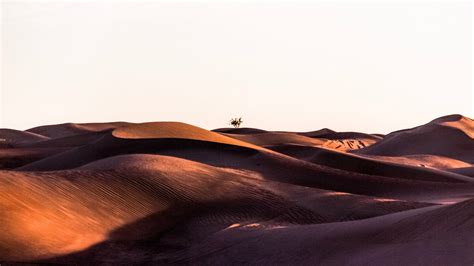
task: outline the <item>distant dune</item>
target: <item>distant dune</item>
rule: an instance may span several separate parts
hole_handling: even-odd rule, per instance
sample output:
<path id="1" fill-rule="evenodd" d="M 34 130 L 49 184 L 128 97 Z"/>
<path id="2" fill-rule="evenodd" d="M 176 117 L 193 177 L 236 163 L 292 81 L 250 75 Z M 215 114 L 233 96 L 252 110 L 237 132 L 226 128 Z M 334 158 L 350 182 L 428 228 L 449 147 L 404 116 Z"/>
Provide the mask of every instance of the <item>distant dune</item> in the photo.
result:
<path id="1" fill-rule="evenodd" d="M 133 124 L 134 123 L 120 122 L 113 122 L 109 123 L 85 123 L 83 124 L 69 123 L 54 125 L 41 126 L 33 128 L 26 130 L 26 132 L 30 132 L 42 135 L 47 137 L 54 138 L 61 138 L 71 136 L 79 135 L 91 132 L 98 132 L 103 131 L 109 129 L 114 129 L 119 127 L 126 126 Z"/>
<path id="2" fill-rule="evenodd" d="M 1 143 L 3 147 L 18 147 L 24 145 L 32 144 L 37 142 L 41 142 L 49 139 L 48 137 L 41 135 L 25 131 L 22 131 L 10 129 L 0 129 L 0 137 Z"/>
<path id="3" fill-rule="evenodd" d="M 0 263 L 65 264 L 84 265 L 105 264 L 110 265 L 167 264 L 218 265 L 241 264 L 272 265 L 472 265 L 474 259 L 474 120 L 460 115 L 451 115 L 436 119 L 418 127 L 396 131 L 386 135 L 355 132 L 338 132 L 325 128 L 307 132 L 271 131 L 254 128 L 222 128 L 211 131 L 179 122 L 129 123 L 125 122 L 46 125 L 23 131 L 0 128 Z"/>
<path id="4" fill-rule="evenodd" d="M 360 154 L 392 156 L 399 156 L 419 154 L 425 154 L 445 156 L 450 158 L 468 162 L 469 163 L 474 163 L 474 140 L 474 122 L 472 119 L 458 115 L 452 115 L 436 119 L 424 125 L 410 129 L 402 130 L 391 133 L 375 144 L 363 149 L 358 150 L 353 152 Z"/>

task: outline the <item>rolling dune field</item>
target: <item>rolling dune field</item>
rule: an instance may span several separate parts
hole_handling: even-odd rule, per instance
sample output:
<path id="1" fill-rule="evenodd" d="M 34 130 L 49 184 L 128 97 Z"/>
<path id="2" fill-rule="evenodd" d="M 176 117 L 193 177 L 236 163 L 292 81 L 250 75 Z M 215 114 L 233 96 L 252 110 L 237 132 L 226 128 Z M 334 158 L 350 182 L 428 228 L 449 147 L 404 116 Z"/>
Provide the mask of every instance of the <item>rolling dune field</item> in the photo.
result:
<path id="1" fill-rule="evenodd" d="M 270 131 L 254 128 L 224 128 L 209 130 L 178 122 L 129 123 L 125 122 L 45 125 L 27 130 L 0 129 L 0 264 L 7 265 L 16 263 L 131 265 L 142 264 L 155 265 L 172 264 L 217 265 L 239 264 L 270 265 L 474 265 L 474 120 L 460 115 L 448 115 L 411 129 L 399 130 L 386 135 L 355 132 L 338 132 L 325 128 L 309 132 Z"/>

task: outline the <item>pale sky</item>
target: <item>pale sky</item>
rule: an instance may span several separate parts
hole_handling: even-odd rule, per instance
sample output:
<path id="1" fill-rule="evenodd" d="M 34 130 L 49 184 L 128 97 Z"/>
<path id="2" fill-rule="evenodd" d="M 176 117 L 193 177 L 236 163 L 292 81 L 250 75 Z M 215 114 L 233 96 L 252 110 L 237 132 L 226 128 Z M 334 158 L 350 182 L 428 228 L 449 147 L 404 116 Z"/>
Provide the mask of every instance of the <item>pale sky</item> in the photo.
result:
<path id="1" fill-rule="evenodd" d="M 119 2 L 60 3 L 2 2 L 2 65 L 0 127 L 24 129 L 39 125 L 67 122 L 130 121 L 181 121 L 209 129 L 225 127 L 230 117 L 243 116 L 244 126 L 273 130 L 307 131 L 327 127 L 334 129 L 384 133 L 421 124 L 443 115 L 457 113 L 473 117 L 472 68 L 472 9 L 470 3 L 365 4 L 351 3 L 301 3 L 297 4 L 247 3 L 147 3 Z"/>

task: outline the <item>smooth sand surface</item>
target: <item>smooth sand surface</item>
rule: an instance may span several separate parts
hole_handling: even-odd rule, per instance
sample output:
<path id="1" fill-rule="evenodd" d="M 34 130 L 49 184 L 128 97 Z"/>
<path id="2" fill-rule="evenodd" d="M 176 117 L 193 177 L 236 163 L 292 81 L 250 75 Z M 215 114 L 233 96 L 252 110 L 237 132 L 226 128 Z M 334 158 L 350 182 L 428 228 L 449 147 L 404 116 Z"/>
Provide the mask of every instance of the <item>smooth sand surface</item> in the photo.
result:
<path id="1" fill-rule="evenodd" d="M 309 132 L 274 132 L 253 128 L 222 128 L 211 131 L 177 122 L 128 123 L 124 122 L 47 125 L 23 131 L 0 128 L 0 263 L 43 263 L 84 265 L 99 264 L 115 265 L 164 264 L 218 265 L 239 264 L 266 265 L 471 265 L 474 261 L 474 121 L 459 115 L 449 115 L 411 129 L 400 130 L 386 135 L 355 132 L 338 132 L 325 128 Z"/>
<path id="2" fill-rule="evenodd" d="M 474 123 L 472 119 L 458 115 L 452 115 L 436 119 L 424 125 L 409 129 L 397 131 L 389 134 L 380 141 L 368 147 L 354 151 L 353 153 L 371 155 L 396 156 L 401 156 L 421 154 L 425 154 L 442 156 L 471 163 L 474 163 L 474 155 L 473 126 Z"/>

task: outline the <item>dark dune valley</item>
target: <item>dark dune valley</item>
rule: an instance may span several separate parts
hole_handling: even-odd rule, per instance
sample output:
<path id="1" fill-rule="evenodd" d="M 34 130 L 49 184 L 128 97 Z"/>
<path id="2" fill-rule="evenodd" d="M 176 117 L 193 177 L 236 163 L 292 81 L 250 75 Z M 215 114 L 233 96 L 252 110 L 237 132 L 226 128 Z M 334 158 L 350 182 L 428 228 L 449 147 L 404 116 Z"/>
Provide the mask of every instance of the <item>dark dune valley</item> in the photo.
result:
<path id="1" fill-rule="evenodd" d="M 309 132 L 268 131 L 254 128 L 224 128 L 209 130 L 178 122 L 130 123 L 126 122 L 46 125 L 26 130 L 0 129 L 0 261 L 1 265 L 18 264 L 134 265 L 141 264 L 156 265 L 177 264 L 210 265 L 245 264 L 258 265 L 474 265 L 474 120 L 460 115 L 450 115 L 435 119 L 417 127 L 396 131 L 385 135 L 356 132 L 338 132 L 325 128 Z"/>

